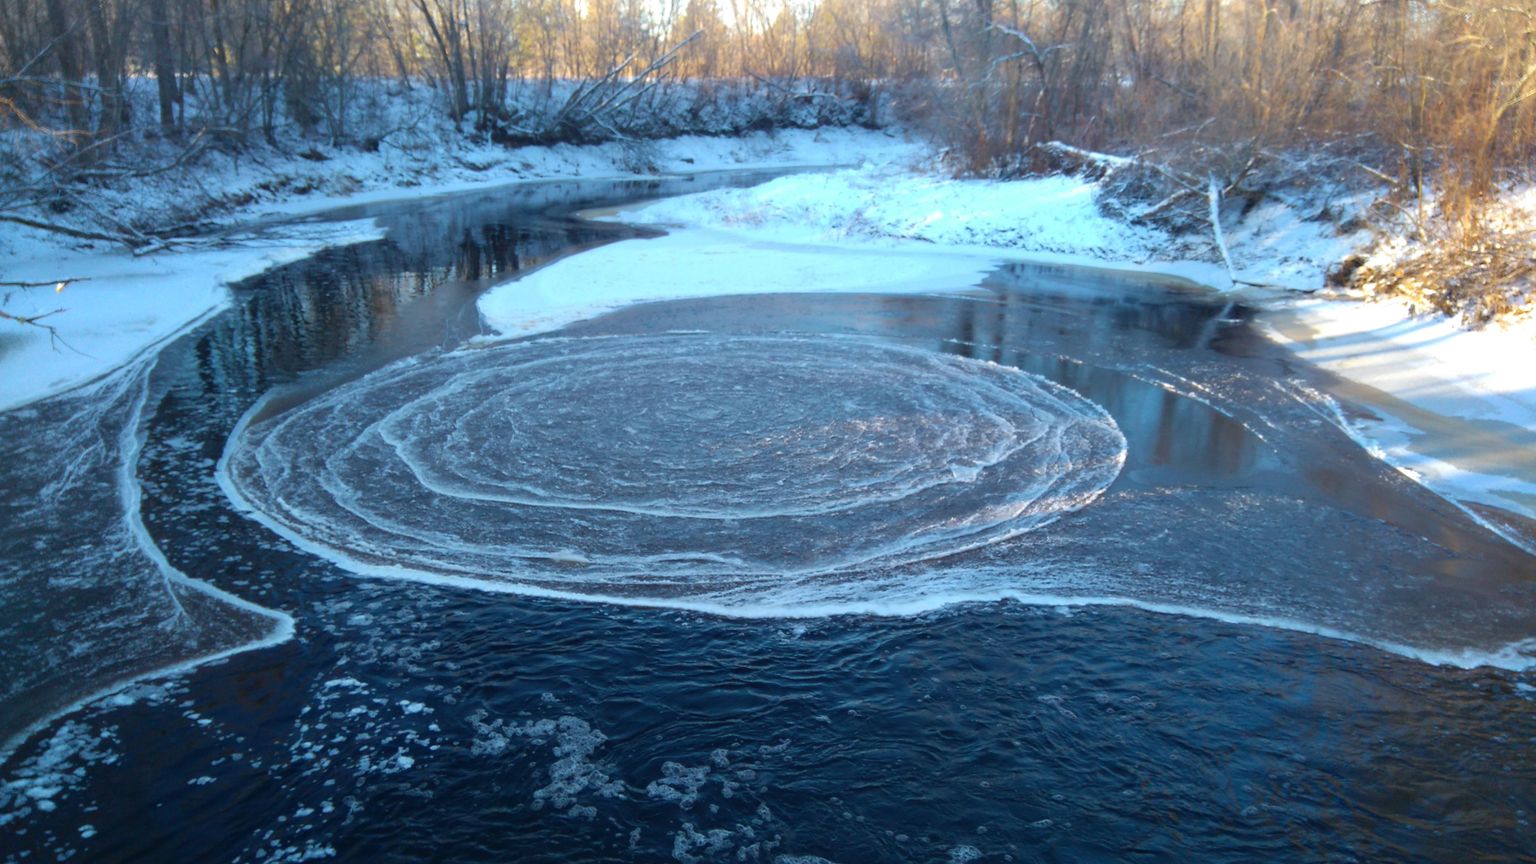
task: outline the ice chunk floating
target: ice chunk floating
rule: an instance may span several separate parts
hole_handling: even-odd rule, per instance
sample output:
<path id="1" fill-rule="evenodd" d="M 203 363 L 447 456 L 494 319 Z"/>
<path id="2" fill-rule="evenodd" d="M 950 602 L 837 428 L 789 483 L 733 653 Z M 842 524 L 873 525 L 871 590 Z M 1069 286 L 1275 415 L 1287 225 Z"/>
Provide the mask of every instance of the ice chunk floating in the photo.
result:
<path id="1" fill-rule="evenodd" d="M 459 581 L 497 589 L 727 609 L 763 604 L 812 607 L 832 597 L 847 597 L 861 574 L 952 554 L 1023 534 L 1091 502 L 1115 479 L 1126 457 L 1126 440 L 1105 410 L 1067 388 L 1017 369 L 870 340 L 829 337 L 666 334 L 545 340 L 466 350 L 390 366 L 284 413 L 243 424 L 226 453 L 222 480 L 233 497 L 290 540 L 362 573 Z"/>

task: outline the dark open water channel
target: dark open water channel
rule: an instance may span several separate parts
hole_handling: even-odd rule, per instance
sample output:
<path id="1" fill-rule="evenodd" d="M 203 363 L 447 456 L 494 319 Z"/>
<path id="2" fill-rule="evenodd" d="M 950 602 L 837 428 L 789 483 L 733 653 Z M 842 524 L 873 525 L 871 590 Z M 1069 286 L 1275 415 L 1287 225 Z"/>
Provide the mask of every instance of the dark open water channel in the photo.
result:
<path id="1" fill-rule="evenodd" d="M 241 416 L 274 388 L 276 413 L 397 359 L 454 346 L 477 330 L 471 300 L 489 282 L 632 229 L 572 220 L 573 210 L 695 188 L 647 183 L 543 187 L 374 209 L 390 239 L 322 253 L 241 286 L 236 307 L 170 347 L 142 375 L 0 418 L 11 465 L 48 429 L 66 429 L 102 452 L 75 473 L 111 487 L 111 450 L 128 408 L 142 401 L 142 452 L 135 465 L 144 528 L 175 569 L 294 619 L 295 638 L 121 693 L 68 715 L 27 740 L 6 765 L 0 795 L 0 851 L 6 860 L 160 861 L 609 861 L 1038 861 L 1536 861 L 1536 680 L 1530 671 L 1433 665 L 1420 658 L 1524 664 L 1513 644 L 1536 634 L 1532 561 L 1361 452 L 1328 421 L 1318 394 L 1328 383 L 1249 331 L 1246 311 L 1187 288 L 1101 272 L 1016 263 L 977 286 L 934 286 L 934 296 L 784 294 L 643 305 L 572 327 L 558 338 L 663 334 L 837 336 L 982 359 L 1046 376 L 1106 408 L 1128 440 L 1124 468 L 1099 500 L 1039 530 L 956 556 L 890 568 L 869 581 L 891 607 L 937 607 L 918 614 L 749 619 L 358 577 L 294 547 L 233 509 L 213 470 Z M 272 622 L 182 592 L 132 558 L 131 539 L 84 519 L 111 494 L 10 467 L 2 530 L 7 722 L 72 694 L 68 683 L 261 637 Z M 27 516 L 39 494 L 76 518 Z"/>

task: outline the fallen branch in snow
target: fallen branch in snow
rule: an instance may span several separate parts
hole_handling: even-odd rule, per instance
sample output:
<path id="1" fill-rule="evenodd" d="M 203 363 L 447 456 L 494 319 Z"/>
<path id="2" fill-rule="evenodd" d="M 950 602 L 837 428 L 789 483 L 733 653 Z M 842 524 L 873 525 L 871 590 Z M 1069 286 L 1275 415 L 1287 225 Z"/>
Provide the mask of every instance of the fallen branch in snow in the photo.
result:
<path id="1" fill-rule="evenodd" d="M 1385 183 L 1391 187 L 1395 188 L 1399 185 L 1397 179 L 1392 177 L 1377 169 L 1356 160 L 1351 160 L 1355 165 L 1370 175 Z"/>
<path id="2" fill-rule="evenodd" d="M 109 165 L 101 168 L 73 171 L 70 178 L 77 180 L 117 180 L 133 178 L 146 178 L 170 172 L 187 164 L 201 155 L 206 149 L 206 137 L 210 131 L 229 131 L 204 129 L 199 131 L 194 137 L 172 160 L 159 165 L 146 168 L 131 168 L 119 165 Z"/>
<path id="3" fill-rule="evenodd" d="M 1153 226 L 1176 237 L 1199 238 L 1211 248 L 1211 258 L 1222 264 L 1233 284 L 1251 284 L 1237 278 L 1231 243 L 1222 225 L 1222 215 L 1240 212 L 1243 216 L 1271 195 L 1271 190 L 1288 169 L 1284 158 L 1255 147 L 1253 142 L 1243 142 L 1234 148 L 1182 147 L 1164 154 L 1150 148 L 1128 157 L 1106 157 L 1098 163 L 1107 166 L 1098 199 L 1106 211 L 1133 224 Z M 1241 210 L 1229 206 L 1231 199 L 1240 199 Z"/>
<path id="4" fill-rule="evenodd" d="M 1192 125 L 1162 133 L 1157 137 L 1160 139 L 1168 139 L 1192 136 L 1202 131 L 1217 119 L 1213 116 L 1206 119 L 1197 124 Z"/>
<path id="5" fill-rule="evenodd" d="M 1207 176 L 1209 181 L 1207 195 L 1209 207 L 1209 218 L 1216 245 L 1224 263 L 1230 280 L 1234 283 L 1238 282 L 1220 221 L 1220 204 L 1223 192 L 1214 174 Z"/>
<path id="6" fill-rule="evenodd" d="M 63 279 L 44 281 L 0 281 L 0 287 L 15 288 L 21 288 L 54 287 L 56 293 L 61 291 L 70 284 L 83 281 L 89 281 L 89 277 L 72 277 Z"/>
<path id="7" fill-rule="evenodd" d="M 1037 167 L 1044 166 L 1048 172 L 1070 174 L 1096 180 L 1101 180 L 1122 169 L 1137 164 L 1135 159 L 1087 150 L 1055 140 L 1033 144 L 1030 151 L 1030 158 Z"/>
<path id="8" fill-rule="evenodd" d="M 140 257 L 157 252 L 166 250 L 171 248 L 171 244 L 169 240 L 153 239 L 143 245 L 133 247 L 131 253 L 135 258 Z"/>
<path id="9" fill-rule="evenodd" d="M 119 211 L 105 212 L 95 205 L 90 195 L 81 193 L 81 188 L 104 183 L 150 178 L 183 168 L 197 160 L 207 149 L 208 135 L 224 130 L 202 129 L 168 161 L 139 166 L 105 161 L 102 156 L 119 142 L 130 137 L 128 132 L 98 139 L 72 150 L 56 161 L 41 160 L 43 171 L 30 182 L 12 184 L 0 190 L 0 220 L 72 238 L 140 247 L 184 227 L 143 232 L 121 220 Z M 78 221 L 93 224 L 98 230 L 76 227 L 20 214 L 45 212 L 45 204 L 58 201 L 66 202 L 90 218 Z M 56 139 L 68 136 L 50 132 Z"/>
<path id="10" fill-rule="evenodd" d="M 1143 157 L 1137 157 L 1136 164 L 1146 167 L 1169 180 L 1181 186 L 1188 192 L 1194 194 L 1204 194 L 1200 184 L 1164 165 L 1149 160 Z"/>
<path id="11" fill-rule="evenodd" d="M 789 98 L 810 100 L 815 99 L 827 99 L 836 101 L 841 98 L 837 94 L 809 90 L 805 91 L 794 91 L 770 79 L 764 77 L 748 68 L 747 74 L 764 86 L 782 93 Z"/>
<path id="12" fill-rule="evenodd" d="M 1066 143 L 1058 140 L 1053 140 L 1039 145 L 1041 149 L 1049 151 L 1062 155 L 1069 155 L 1080 161 L 1097 165 L 1110 169 L 1125 167 L 1134 163 L 1135 159 L 1087 150 Z"/>
<path id="13" fill-rule="evenodd" d="M 0 214 L 0 221 L 8 222 L 80 239 L 93 240 L 115 243 L 128 243 L 127 238 L 109 235 L 31 219 L 10 214 Z"/>
<path id="14" fill-rule="evenodd" d="M 619 78 L 635 61 L 637 55 L 631 54 L 590 85 L 584 84 L 578 87 L 546 125 L 545 136 L 556 136 L 578 133 L 587 124 L 604 123 L 604 114 L 615 112 L 636 103 L 651 91 L 655 83 L 651 79 L 674 61 L 679 52 L 699 39 L 704 33 L 699 30 L 678 43 L 621 83 L 617 83 Z M 604 130 L 618 137 L 624 138 L 609 126 Z"/>
<path id="15" fill-rule="evenodd" d="M 1185 198 L 1197 194 L 1194 190 L 1186 189 L 1179 189 L 1151 207 L 1135 215 L 1138 220 L 1151 220 L 1179 203 Z"/>
<path id="16" fill-rule="evenodd" d="M 1298 288 L 1272 283 L 1263 282 L 1248 280 L 1234 277 L 1230 280 L 1236 285 L 1238 285 L 1282 291 L 1295 292 L 1308 295 L 1315 293 L 1318 289 L 1317 287 L 1307 288 Z"/>
<path id="17" fill-rule="evenodd" d="M 1130 209 L 1127 215 L 1135 222 L 1149 221 L 1202 197 L 1207 203 L 1205 217 L 1231 284 L 1251 284 L 1237 278 L 1228 243 L 1221 224 L 1221 203 L 1225 195 L 1238 190 L 1243 180 L 1251 174 L 1259 159 L 1257 152 L 1251 155 L 1228 183 L 1219 182 L 1215 172 L 1208 172 L 1203 179 L 1152 160 L 1147 153 L 1124 157 L 1094 152 L 1057 141 L 1036 145 L 1037 152 L 1046 155 L 1061 171 L 1086 175 L 1101 181 L 1117 174 L 1128 174 L 1127 183 L 1143 194 L 1154 188 L 1160 195 L 1171 184 L 1173 188 L 1159 201 L 1138 211 Z M 1166 183 L 1147 183 L 1149 174 Z"/>

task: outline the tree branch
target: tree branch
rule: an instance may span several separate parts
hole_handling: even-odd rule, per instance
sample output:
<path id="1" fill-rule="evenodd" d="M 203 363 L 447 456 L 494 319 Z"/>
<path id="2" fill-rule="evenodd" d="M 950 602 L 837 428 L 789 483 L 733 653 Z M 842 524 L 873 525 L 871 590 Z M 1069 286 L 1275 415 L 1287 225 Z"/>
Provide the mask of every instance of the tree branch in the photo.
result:
<path id="1" fill-rule="evenodd" d="M 67 285 L 83 281 L 89 281 L 91 277 L 73 277 L 63 279 L 47 281 L 0 281 L 0 287 L 19 288 L 54 287 L 56 292 L 62 291 Z"/>
<path id="2" fill-rule="evenodd" d="M 65 312 L 62 307 L 42 314 L 28 316 L 16 315 L 0 309 L 0 319 L 13 321 L 21 325 L 40 328 L 48 332 L 51 346 L 56 351 L 60 345 L 76 353 L 81 353 L 61 337 L 56 327 L 51 324 L 43 323 L 42 319 Z"/>
<path id="3" fill-rule="evenodd" d="M 10 214 L 0 213 L 0 221 L 12 223 L 86 240 L 92 240 L 130 245 L 130 238 L 109 235 L 31 219 Z"/>

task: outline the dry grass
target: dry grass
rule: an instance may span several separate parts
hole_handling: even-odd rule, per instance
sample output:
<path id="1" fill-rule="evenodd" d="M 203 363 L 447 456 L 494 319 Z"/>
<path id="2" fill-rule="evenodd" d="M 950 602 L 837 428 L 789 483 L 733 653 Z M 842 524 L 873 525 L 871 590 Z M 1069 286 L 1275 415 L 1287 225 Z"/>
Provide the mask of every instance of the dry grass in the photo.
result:
<path id="1" fill-rule="evenodd" d="M 1417 310 L 1432 310 L 1460 318 L 1467 326 L 1478 327 L 1536 311 L 1536 236 L 1534 215 L 1516 206 L 1485 207 L 1477 221 L 1464 225 L 1441 215 L 1436 221 L 1441 230 L 1403 248 L 1386 249 L 1373 256 L 1352 262 L 1341 272 L 1341 281 L 1353 290 L 1372 295 L 1404 298 Z"/>

